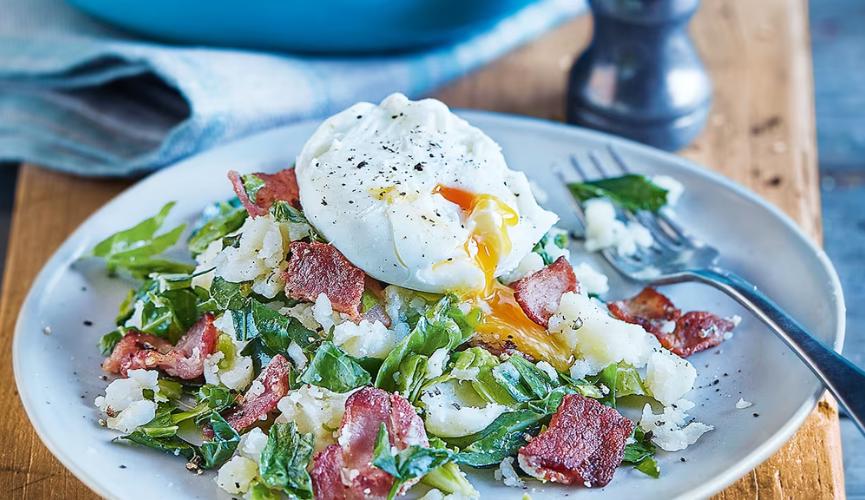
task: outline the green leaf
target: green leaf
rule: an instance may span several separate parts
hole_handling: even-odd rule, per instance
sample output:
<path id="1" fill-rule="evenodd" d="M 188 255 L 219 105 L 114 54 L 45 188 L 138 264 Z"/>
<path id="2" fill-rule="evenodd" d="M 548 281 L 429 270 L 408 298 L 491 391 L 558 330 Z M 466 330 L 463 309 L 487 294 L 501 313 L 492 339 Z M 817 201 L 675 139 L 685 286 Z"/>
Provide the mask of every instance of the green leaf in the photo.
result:
<path id="1" fill-rule="evenodd" d="M 447 494 L 455 494 L 455 496 L 462 498 L 479 498 L 480 494 L 467 479 L 465 473 L 461 471 L 458 464 L 451 461 L 432 470 L 424 476 L 421 482 L 428 486 L 435 488 Z M 438 448 L 446 448 L 445 443 L 440 439 L 433 436 L 429 440 L 431 447 Z"/>
<path id="2" fill-rule="evenodd" d="M 525 405 L 526 407 L 534 410 L 539 413 L 550 415 L 556 412 L 561 403 L 561 402 L 565 395 L 577 393 L 571 386 L 561 386 L 554 389 L 542 399 L 530 402 Z"/>
<path id="3" fill-rule="evenodd" d="M 516 454 L 520 447 L 526 444 L 525 436 L 537 434 L 548 415 L 529 409 L 524 409 L 504 413 L 499 416 L 485 429 L 475 434 L 459 438 L 446 440 L 450 445 L 459 447 L 460 450 L 455 459 L 456 462 L 474 467 L 485 467 L 499 464 L 505 458 Z"/>
<path id="4" fill-rule="evenodd" d="M 240 228 L 249 214 L 236 198 L 228 202 L 221 202 L 211 205 L 204 210 L 187 242 L 188 248 L 193 255 L 201 253 L 213 242 L 224 237 Z"/>
<path id="5" fill-rule="evenodd" d="M 569 242 L 567 232 L 553 228 L 548 233 L 544 234 L 538 242 L 533 247 L 532 251 L 540 255 L 545 266 L 552 264 L 555 260 L 552 256 L 550 256 L 546 249 L 551 237 L 552 238 L 553 244 L 562 249 L 568 248 Z"/>
<path id="6" fill-rule="evenodd" d="M 281 491 L 294 499 L 312 499 L 313 495 L 311 478 L 307 472 L 307 468 L 314 449 L 314 439 L 312 434 L 302 434 L 298 432 L 294 422 L 274 424 L 270 429 L 267 443 L 261 455 L 259 468 L 262 484 L 271 489 Z"/>
<path id="7" fill-rule="evenodd" d="M 251 357 L 253 364 L 253 370 L 256 377 L 261 373 L 262 369 L 268 365 L 273 357 L 277 354 L 271 351 L 265 346 L 260 338 L 255 338 L 248 342 L 241 352 L 241 355 Z"/>
<path id="8" fill-rule="evenodd" d="M 524 402 L 545 397 L 556 385 L 545 371 L 541 370 L 521 356 L 517 355 L 510 357 L 507 361 L 492 369 L 494 379 L 509 392 L 510 396 L 519 402 Z"/>
<path id="9" fill-rule="evenodd" d="M 195 266 L 155 257 L 176 243 L 185 228 L 184 223 L 169 231 L 157 236 L 156 232 L 160 230 L 175 202 L 171 202 L 162 207 L 158 214 L 141 222 L 133 227 L 117 232 L 95 245 L 91 253 L 93 256 L 103 258 L 110 273 L 115 273 L 118 269 L 126 270 L 131 276 L 141 279 L 154 272 L 190 272 Z"/>
<path id="10" fill-rule="evenodd" d="M 430 379 L 428 375 L 429 357 L 421 354 L 408 354 L 400 364 L 397 379 L 396 391 L 402 395 L 411 402 L 415 402 L 419 396 L 422 388 Z"/>
<path id="11" fill-rule="evenodd" d="M 643 395 L 645 392 L 642 379 L 637 370 L 629 364 L 623 363 L 618 364 L 614 363 L 606 367 L 596 375 L 589 378 L 597 385 L 606 388 L 606 392 L 599 398 L 602 403 L 608 406 L 615 408 L 617 399 L 623 397 L 630 395 Z"/>
<path id="12" fill-rule="evenodd" d="M 322 387 L 338 393 L 344 393 L 356 388 L 370 384 L 371 380 L 370 374 L 357 362 L 342 350 L 330 341 L 325 341 L 317 350 L 307 369 L 300 378 L 302 382 Z"/>
<path id="13" fill-rule="evenodd" d="M 230 336 L 226 334 L 220 334 L 217 340 L 216 351 L 223 353 L 223 358 L 218 361 L 217 365 L 220 370 L 228 370 L 233 367 L 236 359 L 236 348 L 234 342 Z"/>
<path id="14" fill-rule="evenodd" d="M 218 385 L 204 384 L 199 390 L 197 395 L 199 402 L 206 402 L 209 409 L 219 412 L 231 405 L 235 402 L 235 395 L 226 387 Z"/>
<path id="15" fill-rule="evenodd" d="M 254 204 L 256 203 L 256 195 L 265 185 L 265 181 L 255 174 L 246 174 L 241 176 L 242 185 L 250 201 Z"/>
<path id="16" fill-rule="evenodd" d="M 655 458 L 653 457 L 647 457 L 636 465 L 634 468 L 639 471 L 647 475 L 656 479 L 660 476 L 660 468 Z"/>
<path id="17" fill-rule="evenodd" d="M 310 240 L 324 242 L 326 241 L 309 222 L 304 213 L 287 202 L 283 200 L 276 200 L 271 206 L 270 213 L 277 222 L 299 224 L 305 225 L 308 232 Z"/>
<path id="18" fill-rule="evenodd" d="M 306 328 L 297 319 L 284 316 L 266 306 L 254 298 L 248 297 L 242 310 L 230 310 L 235 328 L 237 339 L 250 341 L 241 352 L 242 355 L 252 357 L 254 370 L 256 374 L 260 373 L 261 369 L 268 364 L 271 358 L 278 354 L 289 357 L 288 350 L 293 341 L 306 353 L 310 355 L 317 345 L 319 337 L 316 333 Z"/>
<path id="19" fill-rule="evenodd" d="M 250 340 L 254 338 L 260 338 L 266 348 L 273 352 L 288 356 L 288 349 L 293 341 L 307 353 L 314 347 L 318 335 L 305 327 L 300 321 L 295 318 L 284 316 L 254 299 L 250 298 L 243 312 L 232 310 L 232 316 L 234 320 L 236 333 L 238 340 Z"/>
<path id="20" fill-rule="evenodd" d="M 616 387 L 616 397 L 620 398 L 631 395 L 644 395 L 646 393 L 642 378 L 637 370 L 631 365 L 624 363 L 618 364 Z"/>
<path id="21" fill-rule="evenodd" d="M 402 370 L 402 363 L 411 355 L 431 356 L 436 350 L 443 348 L 451 351 L 468 340 L 474 332 L 474 328 L 480 322 L 480 311 L 476 309 L 467 314 L 463 313 L 456 304 L 456 297 L 446 296 L 442 298 L 421 317 L 410 334 L 396 345 L 383 362 L 375 381 L 375 385 L 390 392 L 414 386 L 415 381 L 408 379 L 416 375 L 416 371 L 403 375 Z M 417 361 L 412 362 L 416 367 Z"/>
<path id="22" fill-rule="evenodd" d="M 394 483 L 388 496 L 389 499 L 394 497 L 404 483 L 413 479 L 422 477 L 431 471 L 451 461 L 455 453 L 446 448 L 426 447 L 412 445 L 396 453 L 393 452 L 385 423 L 381 423 L 374 447 L 372 464 L 395 478 Z"/>
<path id="23" fill-rule="evenodd" d="M 117 269 L 123 269 L 134 278 L 142 280 L 153 274 L 166 273 L 189 273 L 193 271 L 195 267 L 193 264 L 175 261 L 168 259 L 146 256 L 125 259 L 121 261 L 113 260 L 107 261 L 107 267 L 110 273 L 115 273 Z"/>
<path id="24" fill-rule="evenodd" d="M 478 369 L 478 374 L 471 382 L 472 387 L 481 398 L 488 402 L 512 406 L 517 402 L 511 397 L 509 393 L 495 378 L 493 371 L 500 364 L 498 359 L 486 350 L 480 347 L 472 347 L 456 353 L 451 358 L 452 366 L 447 379 L 454 370 L 465 370 Z"/>
<path id="25" fill-rule="evenodd" d="M 177 424 L 173 421 L 172 412 L 174 409 L 174 405 L 167 403 L 162 403 L 158 405 L 155 417 L 150 422 L 138 427 L 134 433 L 139 433 L 147 437 L 154 439 L 168 438 L 176 435 L 178 430 Z"/>
<path id="26" fill-rule="evenodd" d="M 208 469 L 212 469 L 217 468 L 230 459 L 238 445 L 240 441 L 240 436 L 225 420 L 218 412 L 211 412 L 210 417 L 210 425 L 213 431 L 214 435 L 211 440 L 203 442 L 200 447 L 200 451 L 203 458 L 203 468 Z"/>
<path id="27" fill-rule="evenodd" d="M 191 461 L 195 460 L 199 455 L 196 447 L 188 442 L 174 435 L 170 435 L 161 437 L 153 437 L 139 429 L 129 434 L 115 439 L 128 441 L 139 445 L 164 452 L 176 456 L 182 456 Z"/>
<path id="28" fill-rule="evenodd" d="M 391 446 L 386 424 L 382 422 L 376 438 L 373 454 L 373 465 L 389 474 L 396 479 L 399 479 L 400 473 L 397 466 L 396 457 L 391 451 Z"/>
<path id="29" fill-rule="evenodd" d="M 144 220 L 132 227 L 118 232 L 112 235 L 95 245 L 92 251 L 93 255 L 99 257 L 107 257 L 147 247 L 150 240 L 152 240 L 155 234 L 161 227 L 169 213 L 175 204 L 175 202 L 170 202 L 162 207 L 160 211 L 154 216 Z"/>
<path id="30" fill-rule="evenodd" d="M 207 403 L 208 402 L 201 402 L 191 408 L 176 412 L 171 414 L 171 420 L 173 425 L 177 426 L 184 422 L 190 421 L 205 422 L 208 420 L 211 413 L 211 409 Z"/>
<path id="31" fill-rule="evenodd" d="M 117 344 L 122 339 L 123 335 L 119 330 L 115 330 L 102 336 L 98 344 L 101 354 L 106 357 L 111 355 L 112 352 Z"/>
<path id="32" fill-rule="evenodd" d="M 639 427 L 635 427 L 632 435 L 633 441 L 625 446 L 623 458 L 623 462 L 633 464 L 637 464 L 643 461 L 647 458 L 653 457 L 656 453 L 656 446 L 651 442 L 650 435 L 646 433 Z"/>
<path id="33" fill-rule="evenodd" d="M 617 363 L 612 363 L 599 372 L 593 379 L 593 382 L 601 388 L 603 395 L 599 402 L 616 409 L 616 402 L 618 382 L 618 377 L 619 369 Z"/>
<path id="34" fill-rule="evenodd" d="M 356 358 L 352 358 L 365 370 L 370 374 L 377 373 L 383 363 L 382 359 L 370 357 L 364 357 Z"/>
<path id="35" fill-rule="evenodd" d="M 202 424 L 208 421 L 212 413 L 216 413 L 220 412 L 231 405 L 235 402 L 235 396 L 228 388 L 221 386 L 206 384 L 200 387 L 196 396 L 198 403 L 193 407 L 185 410 L 177 408 L 182 411 L 175 411 L 171 416 L 172 423 L 176 425 L 186 421 L 195 419 L 196 423 Z"/>
<path id="36" fill-rule="evenodd" d="M 129 290 L 123 300 L 119 307 L 117 316 L 115 318 L 116 325 L 121 325 L 134 313 L 134 305 L 138 298 L 145 293 L 145 287 L 152 287 L 152 291 L 158 291 L 158 283 L 151 280 L 146 282 L 137 290 Z"/>
<path id="37" fill-rule="evenodd" d="M 365 313 L 379 305 L 380 305 L 379 299 L 371 292 L 367 290 L 364 290 L 361 301 L 361 306 L 360 310 L 362 314 Z"/>
<path id="38" fill-rule="evenodd" d="M 269 488 L 261 482 L 255 481 L 250 487 L 248 492 L 249 500 L 281 500 L 282 496 L 280 492 Z"/>
<path id="39" fill-rule="evenodd" d="M 158 390 L 161 395 L 170 400 L 175 401 L 181 398 L 183 391 L 183 384 L 177 381 L 164 378 L 158 378 Z"/>
<path id="40" fill-rule="evenodd" d="M 614 177 L 579 183 L 569 183 L 568 187 L 575 198 L 582 202 L 592 198 L 605 197 L 617 205 L 625 209 L 634 211 L 645 210 L 656 212 L 667 203 L 667 191 L 653 183 L 643 175 L 635 174 L 629 174 L 619 177 Z"/>
<path id="41" fill-rule="evenodd" d="M 217 275 L 213 280 L 210 289 L 210 295 L 219 311 L 232 310 L 241 310 L 246 307 L 251 291 L 251 284 L 247 283 L 235 283 L 229 282 Z"/>
<path id="42" fill-rule="evenodd" d="M 192 291 L 188 289 L 176 289 L 157 293 L 149 292 L 139 300 L 143 302 L 141 317 L 141 325 L 139 329 L 144 332 L 168 338 L 175 343 L 198 319 L 198 296 Z"/>
<path id="43" fill-rule="evenodd" d="M 600 399 L 604 396 L 602 391 L 595 385 L 583 379 L 573 380 L 566 378 L 561 373 L 559 376 L 567 381 L 568 387 L 573 388 L 575 392 L 587 397 L 595 399 Z"/>
<path id="44" fill-rule="evenodd" d="M 655 446 L 651 441 L 651 435 L 645 432 L 636 426 L 632 435 L 633 441 L 625 446 L 623 457 L 623 463 L 627 463 L 634 464 L 635 469 L 651 477 L 656 478 L 660 477 L 660 468 L 655 458 L 656 450 Z"/>

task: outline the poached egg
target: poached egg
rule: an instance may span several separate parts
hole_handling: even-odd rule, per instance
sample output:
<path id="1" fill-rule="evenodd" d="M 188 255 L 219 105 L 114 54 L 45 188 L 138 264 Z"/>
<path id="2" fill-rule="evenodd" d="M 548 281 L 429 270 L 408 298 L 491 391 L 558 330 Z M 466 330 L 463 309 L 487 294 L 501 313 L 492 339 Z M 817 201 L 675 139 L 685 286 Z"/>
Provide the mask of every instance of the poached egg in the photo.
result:
<path id="1" fill-rule="evenodd" d="M 393 94 L 377 105 L 361 102 L 325 120 L 305 144 L 296 164 L 301 203 L 310 222 L 353 263 L 378 280 L 423 292 L 469 294 L 488 290 L 493 279 L 512 270 L 556 221 L 558 216 L 539 207 L 524 174 L 509 169 L 499 147 L 490 137 L 455 115 L 442 102 L 431 99 L 411 101 L 401 94 Z"/>

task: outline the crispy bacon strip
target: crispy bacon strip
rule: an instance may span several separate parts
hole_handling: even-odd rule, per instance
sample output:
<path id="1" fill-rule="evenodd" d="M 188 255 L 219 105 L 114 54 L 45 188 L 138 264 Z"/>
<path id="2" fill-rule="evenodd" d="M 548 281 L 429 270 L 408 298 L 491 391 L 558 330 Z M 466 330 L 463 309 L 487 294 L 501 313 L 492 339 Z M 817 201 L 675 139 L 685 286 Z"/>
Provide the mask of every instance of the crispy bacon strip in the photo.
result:
<path id="1" fill-rule="evenodd" d="M 382 422 L 387 426 L 391 445 L 401 450 L 413 445 L 428 446 L 428 441 L 422 421 L 408 401 L 396 394 L 390 394 L 380 389 L 365 386 L 346 399 L 345 412 L 340 426 L 338 444 L 331 445 L 317 454 L 314 460 L 311 472 L 315 497 L 339 500 L 386 498 L 393 483 L 393 477 L 371 464 L 376 439 Z M 414 482 L 403 486 L 401 492 L 406 491 Z"/>
<path id="2" fill-rule="evenodd" d="M 558 308 L 563 293 L 579 291 L 579 287 L 576 277 L 568 261 L 562 255 L 552 264 L 509 285 L 514 289 L 514 297 L 529 318 L 536 323 L 547 328 L 550 318 Z"/>
<path id="3" fill-rule="evenodd" d="M 365 273 L 349 261 L 334 246 L 316 241 L 311 243 L 296 241 L 290 244 L 290 259 L 284 275 L 286 283 L 285 288 L 286 295 L 291 298 L 304 301 L 315 302 L 318 296 L 323 293 L 329 298 L 334 311 L 348 314 L 354 321 L 359 321 L 361 316 L 359 311 L 363 293 Z"/>
<path id="4" fill-rule="evenodd" d="M 692 311 L 683 315 L 677 320 L 674 332 L 658 338 L 662 345 L 674 353 L 682 357 L 687 357 L 694 353 L 719 345 L 724 339 L 725 335 L 736 327 L 734 322 L 717 316 L 709 312 L 697 311 Z"/>
<path id="5" fill-rule="evenodd" d="M 215 351 L 218 337 L 218 332 L 213 323 L 215 316 L 211 313 L 207 313 L 193 325 L 190 329 L 178 342 L 172 350 L 159 365 L 167 374 L 184 379 L 193 379 L 203 375 L 205 358 Z"/>
<path id="6" fill-rule="evenodd" d="M 577 484 L 589 487 L 603 487 L 612 480 L 615 470 L 621 464 L 626 441 L 633 430 L 634 424 L 615 410 L 589 398 L 576 394 L 565 396 L 546 430 L 520 449 L 518 453 L 518 461 L 522 469 L 538 479 L 566 484 Z"/>
<path id="7" fill-rule="evenodd" d="M 608 304 L 608 308 L 612 315 L 626 322 L 638 324 L 648 331 L 658 336 L 668 333 L 671 322 L 675 322 L 681 315 L 681 311 L 667 297 L 651 287 L 646 287 L 637 295 L 629 299 L 612 302 Z"/>
<path id="8" fill-rule="evenodd" d="M 665 348 L 682 357 L 719 345 L 724 339 L 725 334 L 735 329 L 735 322 L 717 316 L 709 312 L 693 311 L 683 314 L 674 305 L 670 299 L 653 288 L 647 287 L 636 296 L 629 299 L 609 303 L 608 307 L 612 315 L 624 321 L 640 325 L 649 332 L 654 334 Z"/>
<path id="9" fill-rule="evenodd" d="M 171 343 L 162 338 L 136 331 L 130 331 L 122 338 L 114 348 L 110 356 L 103 361 L 102 369 L 107 372 L 121 375 L 126 377 L 128 370 L 142 368 L 151 369 L 157 367 L 157 359 L 170 351 L 173 347 Z"/>
<path id="10" fill-rule="evenodd" d="M 139 332 L 128 332 L 115 347 L 111 354 L 103 363 L 103 369 L 111 373 L 118 373 L 125 377 L 130 369 L 160 369 L 169 375 L 188 380 L 197 378 L 203 375 L 205 357 L 215 351 L 218 332 L 213 324 L 214 318 L 213 314 L 207 313 L 192 326 L 174 347 L 164 339 Z"/>
<path id="11" fill-rule="evenodd" d="M 240 432 L 250 427 L 258 421 L 266 419 L 269 414 L 277 408 L 277 402 L 289 392 L 289 374 L 291 365 L 283 355 L 276 355 L 253 383 L 242 398 L 241 403 L 227 412 L 224 416 L 231 427 Z"/>
<path id="12" fill-rule="evenodd" d="M 232 183 L 236 194 L 250 215 L 254 217 L 266 215 L 274 202 L 278 200 L 285 201 L 300 209 L 299 189 L 294 168 L 288 168 L 274 174 L 258 173 L 253 174 L 262 180 L 264 185 L 254 194 L 254 199 L 250 199 L 244 187 L 241 174 L 233 170 L 228 172 L 228 176 Z"/>

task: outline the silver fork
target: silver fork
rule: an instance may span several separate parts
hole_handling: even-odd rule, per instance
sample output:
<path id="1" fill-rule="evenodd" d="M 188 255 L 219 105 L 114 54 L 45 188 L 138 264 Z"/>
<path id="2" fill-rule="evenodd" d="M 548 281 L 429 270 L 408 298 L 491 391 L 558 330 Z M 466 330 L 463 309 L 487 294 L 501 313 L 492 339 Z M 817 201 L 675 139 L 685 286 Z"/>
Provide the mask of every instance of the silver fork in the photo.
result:
<path id="1" fill-rule="evenodd" d="M 621 255 L 614 249 L 604 249 L 601 253 L 612 266 L 631 280 L 651 285 L 662 285 L 686 282 L 704 283 L 720 290 L 745 307 L 782 339 L 818 377 L 846 410 L 861 432 L 865 435 L 865 372 L 808 333 L 806 329 L 789 314 L 747 280 L 718 265 L 720 253 L 714 247 L 695 238 L 672 217 L 663 211 L 657 213 L 622 210 L 620 214 L 630 220 L 638 222 L 648 229 L 655 242 L 649 247 L 640 249 L 633 255 Z M 594 151 L 588 154 L 589 163 L 599 173 L 598 177 L 610 177 L 631 172 L 615 148 L 608 146 L 610 161 L 604 161 L 601 155 Z M 572 155 L 571 164 L 579 180 L 589 180 L 588 165 Z M 585 228 L 585 215 L 579 202 L 574 200 L 576 214 Z M 566 182 L 571 182 L 561 171 L 560 176 Z"/>

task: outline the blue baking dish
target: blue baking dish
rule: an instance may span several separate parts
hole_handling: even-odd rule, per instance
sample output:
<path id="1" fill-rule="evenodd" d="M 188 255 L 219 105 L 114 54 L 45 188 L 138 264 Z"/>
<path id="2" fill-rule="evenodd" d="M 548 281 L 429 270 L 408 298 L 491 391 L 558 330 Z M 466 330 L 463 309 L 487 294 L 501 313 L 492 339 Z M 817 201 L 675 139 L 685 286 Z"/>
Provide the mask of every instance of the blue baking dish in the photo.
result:
<path id="1" fill-rule="evenodd" d="M 327 53 L 357 53 L 404 50 L 444 43 L 466 37 L 483 29 L 535 0 L 255 0 L 251 1 L 225 0 L 68 0 L 71 4 L 97 18 L 136 33 L 167 41 L 199 45 L 212 45 L 270 50 Z"/>

